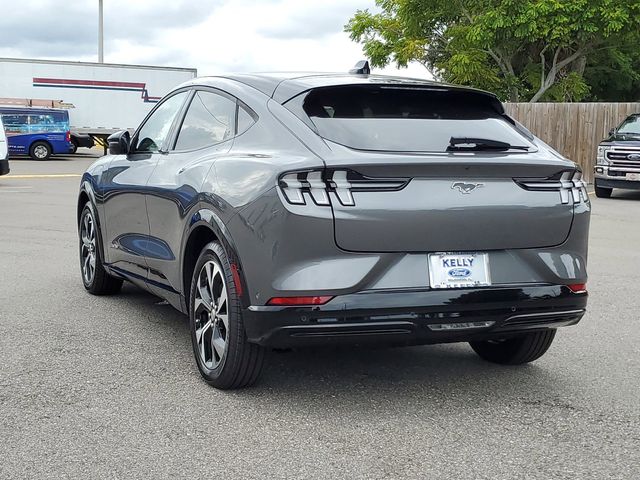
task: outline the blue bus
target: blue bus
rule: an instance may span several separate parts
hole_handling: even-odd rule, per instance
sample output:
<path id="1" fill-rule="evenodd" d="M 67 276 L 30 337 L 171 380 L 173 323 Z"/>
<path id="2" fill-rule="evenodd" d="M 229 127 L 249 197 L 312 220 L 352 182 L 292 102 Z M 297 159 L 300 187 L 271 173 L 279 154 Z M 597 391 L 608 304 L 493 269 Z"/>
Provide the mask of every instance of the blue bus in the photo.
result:
<path id="1" fill-rule="evenodd" d="M 27 154 L 36 160 L 46 160 L 53 154 L 66 154 L 74 151 L 70 136 L 69 115 L 67 110 L 47 108 L 17 107 L 0 107 L 0 113 L 7 139 L 9 155 Z"/>

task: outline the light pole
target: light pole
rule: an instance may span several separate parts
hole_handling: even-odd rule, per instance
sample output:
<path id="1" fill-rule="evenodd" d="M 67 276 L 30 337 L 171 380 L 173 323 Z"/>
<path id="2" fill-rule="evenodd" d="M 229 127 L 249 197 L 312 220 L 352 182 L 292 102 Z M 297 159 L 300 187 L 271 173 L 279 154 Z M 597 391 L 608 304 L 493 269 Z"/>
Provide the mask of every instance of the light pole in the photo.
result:
<path id="1" fill-rule="evenodd" d="M 104 49 L 103 26 L 103 0 L 99 0 L 99 14 L 98 37 L 98 63 L 104 63 Z"/>

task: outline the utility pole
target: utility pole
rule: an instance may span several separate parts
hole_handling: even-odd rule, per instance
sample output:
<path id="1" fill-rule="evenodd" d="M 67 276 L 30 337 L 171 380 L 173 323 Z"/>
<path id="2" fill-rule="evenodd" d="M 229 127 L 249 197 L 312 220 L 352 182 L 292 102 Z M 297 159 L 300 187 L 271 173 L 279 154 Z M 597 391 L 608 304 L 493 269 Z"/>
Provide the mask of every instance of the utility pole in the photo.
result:
<path id="1" fill-rule="evenodd" d="M 104 52 L 103 17 L 103 0 L 99 0 L 99 15 L 98 38 L 98 63 L 104 63 Z"/>

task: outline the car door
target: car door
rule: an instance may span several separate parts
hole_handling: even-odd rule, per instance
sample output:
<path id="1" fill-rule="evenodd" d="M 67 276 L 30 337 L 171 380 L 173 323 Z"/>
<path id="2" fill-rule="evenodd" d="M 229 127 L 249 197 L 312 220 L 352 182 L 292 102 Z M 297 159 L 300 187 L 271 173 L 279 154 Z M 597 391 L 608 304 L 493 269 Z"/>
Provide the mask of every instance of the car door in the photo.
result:
<path id="1" fill-rule="evenodd" d="M 237 102 L 235 98 L 219 90 L 201 87 L 195 90 L 181 122 L 175 130 L 168 153 L 160 157 L 157 165 L 149 180 L 147 192 L 147 209 L 150 226 L 149 247 L 147 251 L 147 261 L 149 268 L 149 286 L 156 293 L 178 307 L 183 286 L 180 271 L 180 255 L 184 233 L 188 222 L 202 198 L 202 185 L 216 159 L 229 152 L 236 132 L 236 116 Z"/>
<path id="2" fill-rule="evenodd" d="M 159 159 L 166 150 L 166 144 L 173 125 L 188 95 L 188 91 L 180 91 L 166 98 L 150 113 L 133 136 L 128 154 L 115 156 L 102 178 L 104 209 L 104 219 L 105 257 L 111 268 L 138 284 L 145 284 L 148 272 L 145 256 L 148 247 L 149 227 L 144 193 L 149 179 Z"/>

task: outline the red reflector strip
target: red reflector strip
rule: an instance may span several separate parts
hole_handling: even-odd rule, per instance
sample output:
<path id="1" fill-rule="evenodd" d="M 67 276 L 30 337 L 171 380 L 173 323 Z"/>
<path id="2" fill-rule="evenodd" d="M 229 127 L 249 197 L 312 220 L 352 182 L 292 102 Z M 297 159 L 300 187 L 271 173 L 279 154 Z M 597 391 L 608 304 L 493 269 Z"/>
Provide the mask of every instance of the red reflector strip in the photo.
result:
<path id="1" fill-rule="evenodd" d="M 331 300 L 334 296 L 307 296 L 303 297 L 275 297 L 270 299 L 267 303 L 267 305 L 274 306 L 291 306 L 314 305 L 321 305 L 325 304 Z"/>
<path id="2" fill-rule="evenodd" d="M 587 291 L 586 287 L 586 283 L 580 283 L 578 284 L 572 284 L 568 285 L 568 288 L 574 293 L 586 293 Z"/>
<path id="3" fill-rule="evenodd" d="M 236 293 L 238 297 L 241 297 L 243 293 L 243 289 L 239 274 L 237 265 L 231 263 L 230 268 L 231 266 L 232 275 L 235 286 Z"/>

